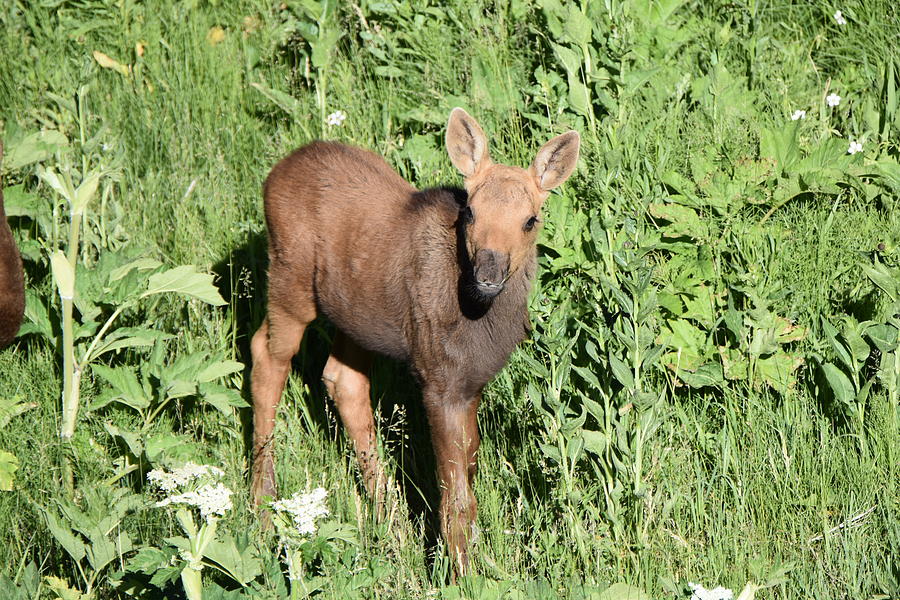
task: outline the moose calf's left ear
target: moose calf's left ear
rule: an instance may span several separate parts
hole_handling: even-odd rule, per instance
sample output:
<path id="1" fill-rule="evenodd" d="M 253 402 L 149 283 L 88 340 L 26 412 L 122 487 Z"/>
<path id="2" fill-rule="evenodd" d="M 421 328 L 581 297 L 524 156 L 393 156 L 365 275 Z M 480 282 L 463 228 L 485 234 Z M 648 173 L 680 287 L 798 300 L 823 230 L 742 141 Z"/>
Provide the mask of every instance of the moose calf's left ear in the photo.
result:
<path id="1" fill-rule="evenodd" d="M 569 178 L 577 163 L 580 146 L 580 135 L 575 131 L 569 131 L 550 140 L 540 149 L 530 168 L 531 172 L 535 177 L 540 188 L 548 191 L 560 185 Z"/>

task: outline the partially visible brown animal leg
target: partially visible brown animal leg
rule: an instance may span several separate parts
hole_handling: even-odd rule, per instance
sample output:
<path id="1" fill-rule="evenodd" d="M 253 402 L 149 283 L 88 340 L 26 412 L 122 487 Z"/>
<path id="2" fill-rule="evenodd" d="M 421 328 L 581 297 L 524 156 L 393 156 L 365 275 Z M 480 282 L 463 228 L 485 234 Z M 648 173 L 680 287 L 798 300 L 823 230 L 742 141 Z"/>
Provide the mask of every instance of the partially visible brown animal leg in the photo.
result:
<path id="1" fill-rule="evenodd" d="M 256 507 L 260 506 L 265 496 L 276 497 L 276 489 L 274 466 L 274 445 L 273 432 L 277 407 L 280 402 L 284 385 L 291 368 L 291 360 L 299 348 L 307 322 L 300 322 L 292 317 L 271 310 L 251 341 L 252 363 L 251 381 L 254 419 L 253 454 L 251 492 Z M 268 520 L 268 512 L 263 512 L 264 526 Z"/>
<path id="2" fill-rule="evenodd" d="M 369 352 L 361 348 L 346 336 L 338 331 L 334 341 L 331 354 L 324 369 L 322 377 L 328 393 L 334 402 L 346 430 L 352 442 L 367 491 L 376 503 L 377 511 L 381 510 L 384 481 L 384 472 L 378 456 L 375 433 L 375 427 L 370 397 L 370 384 L 368 373 L 372 358 Z"/>
<path id="3" fill-rule="evenodd" d="M 469 566 L 468 547 L 475 523 L 477 504 L 472 488 L 475 471 L 475 458 L 480 442 L 476 420 L 478 397 L 464 402 L 451 398 L 441 398 L 431 397 L 425 391 L 425 401 L 436 459 L 438 482 L 441 488 L 441 496 L 439 512 L 442 534 L 455 567 L 455 575 L 465 575 Z"/>

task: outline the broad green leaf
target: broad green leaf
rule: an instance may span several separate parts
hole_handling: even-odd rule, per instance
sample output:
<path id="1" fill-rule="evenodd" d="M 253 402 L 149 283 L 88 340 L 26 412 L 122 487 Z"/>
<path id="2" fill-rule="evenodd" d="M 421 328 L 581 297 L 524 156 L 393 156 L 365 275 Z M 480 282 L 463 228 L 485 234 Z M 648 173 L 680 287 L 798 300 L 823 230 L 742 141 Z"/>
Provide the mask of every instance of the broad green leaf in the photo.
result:
<path id="1" fill-rule="evenodd" d="M 197 376 L 197 382 L 209 382 L 224 377 L 233 373 L 241 372 L 244 368 L 243 363 L 227 360 L 222 361 L 217 361 L 209 365 L 200 372 Z"/>
<path id="2" fill-rule="evenodd" d="M 116 395 L 113 399 L 140 411 L 150 407 L 151 399 L 146 394 L 133 368 L 124 366 L 112 368 L 101 365 L 95 365 L 92 370 L 114 388 Z"/>
<path id="3" fill-rule="evenodd" d="M 61 298 L 70 300 L 74 298 L 75 276 L 74 270 L 62 250 L 58 250 L 51 255 L 50 259 L 53 276 Z"/>
<path id="4" fill-rule="evenodd" d="M 86 549 L 84 544 L 72 531 L 69 527 L 61 523 L 57 517 L 45 508 L 41 507 L 45 515 L 48 527 L 55 538 L 71 557 L 77 562 L 83 559 L 86 555 Z"/>
<path id="5" fill-rule="evenodd" d="M 760 157 L 774 160 L 779 174 L 783 173 L 788 170 L 799 160 L 800 154 L 797 138 L 798 120 L 787 126 L 771 129 L 764 128 L 760 132 Z"/>
<path id="6" fill-rule="evenodd" d="M 591 99 L 589 89 L 579 80 L 574 76 L 569 78 L 568 83 L 569 90 L 568 99 L 571 106 L 578 114 L 589 118 L 592 113 Z"/>
<path id="7" fill-rule="evenodd" d="M 53 576 L 44 576 L 44 581 L 47 585 L 56 595 L 59 600 L 89 600 L 90 596 L 83 594 L 75 588 L 70 587 L 66 581 L 60 578 Z"/>
<path id="8" fill-rule="evenodd" d="M 781 394 L 786 394 L 796 383 L 795 371 L 803 362 L 802 358 L 783 352 L 778 352 L 768 357 L 757 360 L 755 364 L 756 373 L 763 378 L 766 383 Z"/>
<path id="9" fill-rule="evenodd" d="M 720 364 L 714 363 L 707 363 L 702 365 L 693 371 L 683 370 L 679 370 L 677 374 L 680 379 L 689 386 L 693 388 L 714 387 L 720 386 L 725 383 L 725 378 L 723 368 Z"/>
<path id="10" fill-rule="evenodd" d="M 141 295 L 142 298 L 155 294 L 170 292 L 178 293 L 196 298 L 210 304 L 218 306 L 226 304 L 213 283 L 213 276 L 208 274 L 198 272 L 194 265 L 185 265 L 152 275 L 149 279 L 148 290 Z"/>
<path id="11" fill-rule="evenodd" d="M 0 449 L 0 491 L 12 491 L 14 487 L 14 476 L 19 464 L 17 457 L 9 452 Z"/>
<path id="12" fill-rule="evenodd" d="M 822 370 L 836 400 L 845 406 L 851 406 L 855 398 L 856 394 L 854 387 L 850 379 L 837 366 L 832 363 L 826 363 L 822 365 Z"/>
<path id="13" fill-rule="evenodd" d="M 609 587 L 597 597 L 597 600 L 650 600 L 650 596 L 648 595 L 639 588 L 623 583 L 618 583 Z"/>
<path id="14" fill-rule="evenodd" d="M 609 441 L 607 436 L 601 432 L 585 429 L 581 431 L 585 449 L 599 457 L 602 457 L 608 448 Z"/>
<path id="15" fill-rule="evenodd" d="M 142 455 L 144 450 L 144 445 L 139 435 L 131 431 L 123 430 L 116 426 L 109 423 L 104 423 L 104 427 L 111 436 L 120 440 L 124 443 L 133 456 L 139 459 Z"/>
<path id="16" fill-rule="evenodd" d="M 241 396 L 237 391 L 225 387 L 217 384 L 207 383 L 203 383 L 198 387 L 198 392 L 202 399 L 210 404 L 227 416 L 233 415 L 231 408 L 245 408 L 250 406 Z"/>
<path id="17" fill-rule="evenodd" d="M 127 275 L 133 270 L 151 270 L 159 267 L 162 263 L 154 259 L 148 257 L 144 257 L 130 262 L 112 270 L 109 274 L 108 281 L 111 283 L 119 280 Z"/>
<path id="18" fill-rule="evenodd" d="M 551 44 L 556 55 L 570 79 L 577 80 L 580 69 L 581 62 L 577 53 L 569 48 L 560 44 Z"/>
<path id="19" fill-rule="evenodd" d="M 900 330 L 893 326 L 888 324 L 876 324 L 871 326 L 866 330 L 866 334 L 875 345 L 881 353 L 886 353 L 893 352 L 898 346 L 898 337 L 900 337 Z"/>
<path id="20" fill-rule="evenodd" d="M 215 566 L 228 575 L 242 586 L 246 585 L 263 573 L 257 550 L 249 541 L 249 537 L 245 535 L 241 536 L 220 535 L 218 539 L 211 542 L 204 552 L 204 556 L 215 563 Z"/>
<path id="21" fill-rule="evenodd" d="M 9 171 L 13 171 L 34 163 L 43 161 L 51 157 L 58 151 L 68 145 L 68 139 L 61 132 L 54 130 L 46 130 L 30 134 L 17 142 L 8 143 L 3 159 L 3 167 Z"/>
<path id="22" fill-rule="evenodd" d="M 614 376 L 623 387 L 630 390 L 635 388 L 635 384 L 633 374 L 627 365 L 614 354 L 610 350 L 609 359 L 609 363 Z"/>

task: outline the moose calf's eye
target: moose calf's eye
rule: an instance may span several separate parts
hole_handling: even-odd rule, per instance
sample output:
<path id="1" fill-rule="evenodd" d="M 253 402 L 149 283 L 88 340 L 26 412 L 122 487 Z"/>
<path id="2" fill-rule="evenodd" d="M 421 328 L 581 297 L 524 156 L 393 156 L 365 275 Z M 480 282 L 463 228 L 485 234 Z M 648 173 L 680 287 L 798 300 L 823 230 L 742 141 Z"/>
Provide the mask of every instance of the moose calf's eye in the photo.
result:
<path id="1" fill-rule="evenodd" d="M 470 224 L 474 222 L 474 215 L 470 207 L 466 206 L 463 212 L 463 217 L 466 224 Z"/>
<path id="2" fill-rule="evenodd" d="M 535 216 L 531 216 L 525 223 L 523 227 L 523 231 L 529 232 L 533 230 L 539 219 Z"/>

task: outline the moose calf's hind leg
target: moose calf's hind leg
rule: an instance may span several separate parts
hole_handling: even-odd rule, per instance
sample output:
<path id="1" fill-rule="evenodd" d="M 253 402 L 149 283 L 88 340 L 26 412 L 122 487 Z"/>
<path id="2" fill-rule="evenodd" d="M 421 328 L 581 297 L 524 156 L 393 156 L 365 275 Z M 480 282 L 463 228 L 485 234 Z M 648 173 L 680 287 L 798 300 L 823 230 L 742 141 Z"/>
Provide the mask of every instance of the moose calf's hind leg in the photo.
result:
<path id="1" fill-rule="evenodd" d="M 367 491 L 376 503 L 376 510 L 381 511 L 383 488 L 385 484 L 383 468 L 379 461 L 376 444 L 374 421 L 370 398 L 370 384 L 368 373 L 371 362 L 371 355 L 339 332 L 335 338 L 331 354 L 324 369 L 322 378 L 329 394 L 334 402 L 348 435 L 352 442 Z"/>
<path id="2" fill-rule="evenodd" d="M 251 341 L 252 365 L 251 381 L 254 422 L 252 476 L 251 491 L 255 506 L 261 505 L 264 496 L 276 497 L 274 465 L 274 443 L 273 434 L 276 412 L 286 379 L 290 371 L 292 357 L 298 351 L 306 324 L 287 319 L 274 320 L 270 313 Z"/>

